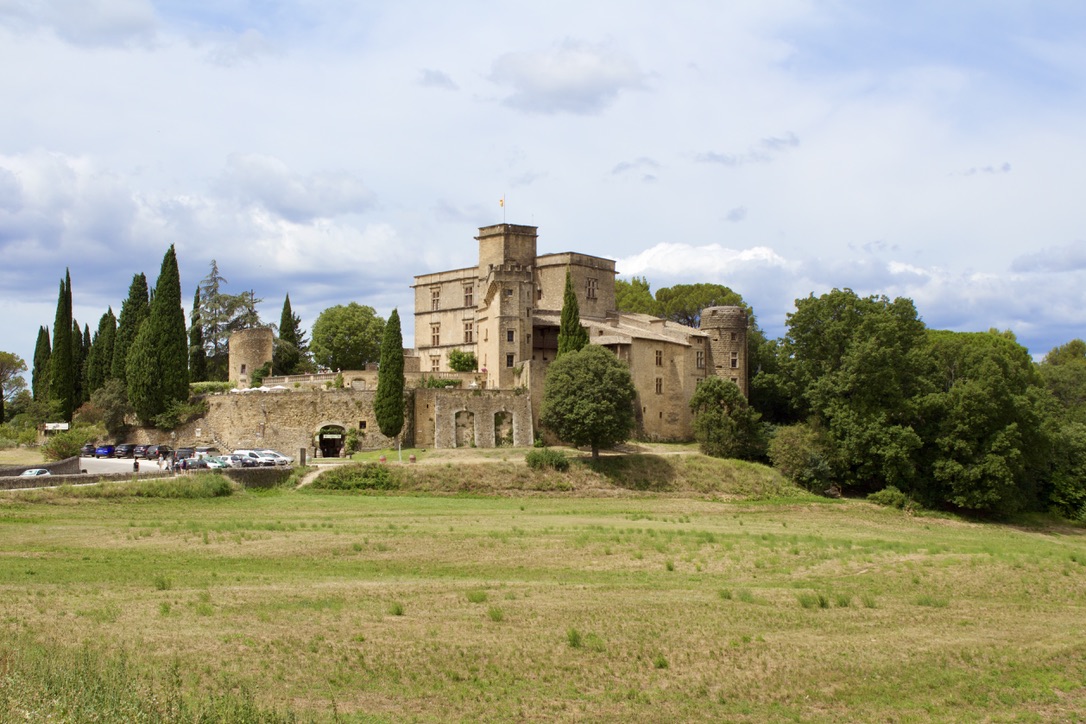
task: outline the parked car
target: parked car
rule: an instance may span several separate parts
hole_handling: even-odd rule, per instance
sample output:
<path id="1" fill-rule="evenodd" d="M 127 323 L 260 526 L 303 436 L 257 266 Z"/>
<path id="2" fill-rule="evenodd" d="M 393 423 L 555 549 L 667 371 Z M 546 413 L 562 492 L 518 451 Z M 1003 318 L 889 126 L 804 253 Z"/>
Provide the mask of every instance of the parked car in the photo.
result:
<path id="1" fill-rule="evenodd" d="M 101 444 L 96 449 L 94 455 L 95 458 L 111 457 L 115 451 L 115 446 L 111 444 Z"/>
<path id="2" fill-rule="evenodd" d="M 148 459 L 169 458 L 173 450 L 169 445 L 152 445 L 147 447 L 144 457 Z"/>
<path id="3" fill-rule="evenodd" d="M 147 448 L 150 446 L 144 445 L 136 445 L 133 449 L 132 458 L 147 458 Z"/>
<path id="4" fill-rule="evenodd" d="M 202 459 L 210 469 L 222 469 L 228 467 L 227 463 L 220 456 L 208 456 Z"/>
<path id="5" fill-rule="evenodd" d="M 83 457 L 94 457 L 97 447 L 97 443 L 87 443 L 82 446 L 79 454 Z"/>
<path id="6" fill-rule="evenodd" d="M 173 454 L 175 460 L 187 459 L 195 457 L 195 449 L 190 447 L 183 447 L 177 449 Z"/>
<path id="7" fill-rule="evenodd" d="M 221 455 L 218 448 L 211 446 L 197 446 L 195 449 L 195 457 L 202 458 Z"/>
<path id="8" fill-rule="evenodd" d="M 266 449 L 257 451 L 257 452 L 275 460 L 275 464 L 285 466 L 293 463 L 293 458 L 283 455 L 275 450 Z"/>
<path id="9" fill-rule="evenodd" d="M 210 468 L 210 466 L 206 459 L 193 457 L 184 458 L 184 469 L 189 470 L 201 469 L 205 470 Z"/>
<path id="10" fill-rule="evenodd" d="M 220 456 L 220 459 L 229 467 L 237 468 L 250 467 L 255 467 L 257 464 L 255 460 L 250 458 L 235 454 L 229 454 L 227 455 Z"/>
<path id="11" fill-rule="evenodd" d="M 267 466 L 272 467 L 277 464 L 274 458 L 266 455 L 259 451 L 240 449 L 233 451 L 233 454 L 241 456 L 250 460 L 255 466 Z"/>
<path id="12" fill-rule="evenodd" d="M 134 450 L 136 446 L 133 444 L 121 444 L 116 446 L 113 456 L 117 458 L 121 458 L 134 457 Z"/>
<path id="13" fill-rule="evenodd" d="M 48 476 L 52 474 L 48 469 L 40 468 L 34 468 L 25 470 L 21 473 L 19 477 L 25 477 Z"/>

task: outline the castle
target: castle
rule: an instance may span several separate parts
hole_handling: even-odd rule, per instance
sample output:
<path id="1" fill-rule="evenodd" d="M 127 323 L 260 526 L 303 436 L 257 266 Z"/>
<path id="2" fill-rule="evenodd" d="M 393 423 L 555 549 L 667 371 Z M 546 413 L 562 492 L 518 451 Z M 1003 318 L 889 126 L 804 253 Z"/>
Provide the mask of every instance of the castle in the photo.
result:
<path id="1" fill-rule="evenodd" d="M 537 228 L 506 223 L 479 228 L 477 266 L 415 276 L 414 350 L 405 350 L 405 384 L 412 392 L 403 440 L 420 447 L 531 445 L 535 437 L 547 367 L 555 359 L 567 271 L 577 296 L 582 325 L 588 330 L 590 343 L 606 347 L 628 364 L 637 394 L 637 438 L 657 440 L 689 440 L 693 435 L 689 402 L 698 383 L 713 374 L 732 380 L 747 394 L 747 314 L 741 307 L 725 306 L 702 309 L 699 329 L 647 315 L 619 312 L 616 308 L 614 260 L 573 252 L 537 254 Z M 284 394 L 225 396 L 211 400 L 209 415 L 195 434 L 238 447 L 308 448 L 337 455 L 349 429 L 364 438 L 363 447 L 382 447 L 390 442 L 378 432 L 371 405 L 378 371 L 371 369 L 328 374 L 265 378 L 265 382 Z M 230 379 L 244 389 L 252 371 L 271 359 L 271 329 L 241 332 L 230 344 Z M 452 350 L 474 353 L 479 366 L 476 372 L 455 372 L 448 363 Z M 429 386 L 436 379 L 456 386 L 441 388 Z M 343 382 L 342 389 L 331 385 L 335 376 Z"/>
<path id="2" fill-rule="evenodd" d="M 588 330 L 590 343 L 607 347 L 629 365 L 638 396 L 638 435 L 650 439 L 690 439 L 692 431 L 689 401 L 698 382 L 712 374 L 731 379 L 747 394 L 747 315 L 741 307 L 714 307 L 702 311 L 700 330 L 648 315 L 617 312 L 614 260 L 573 252 L 537 254 L 537 227 L 502 224 L 479 228 L 478 266 L 415 276 L 415 350 L 421 370 L 449 371 L 448 356 L 452 349 L 475 353 L 487 389 L 524 389 L 530 393 L 534 419 L 538 419 L 546 369 L 555 356 L 567 271 L 571 276 L 583 325 Z"/>

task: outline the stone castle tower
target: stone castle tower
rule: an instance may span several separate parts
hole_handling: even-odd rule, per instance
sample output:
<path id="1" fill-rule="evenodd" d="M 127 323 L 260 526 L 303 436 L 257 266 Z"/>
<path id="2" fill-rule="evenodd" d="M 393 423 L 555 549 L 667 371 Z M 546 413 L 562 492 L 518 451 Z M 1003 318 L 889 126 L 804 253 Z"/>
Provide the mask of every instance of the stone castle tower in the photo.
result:
<path id="1" fill-rule="evenodd" d="M 477 239 L 479 243 L 478 290 L 475 314 L 479 364 L 487 366 L 495 387 L 507 389 L 515 386 L 515 366 L 531 359 L 532 309 L 536 303 L 537 291 L 533 268 L 536 261 L 537 227 L 501 224 L 482 228 Z"/>
<path id="2" fill-rule="evenodd" d="M 748 315 L 742 307 L 734 306 L 718 306 L 705 308 L 701 311 L 699 329 L 709 333 L 709 369 L 713 374 L 733 381 L 739 386 L 744 396 L 748 396 L 748 364 L 747 337 Z"/>
<path id="3" fill-rule="evenodd" d="M 228 341 L 229 361 L 228 379 L 236 384 L 237 389 L 248 389 L 252 373 L 272 360 L 274 344 L 274 333 L 271 328 L 261 327 L 236 331 L 231 334 Z"/>

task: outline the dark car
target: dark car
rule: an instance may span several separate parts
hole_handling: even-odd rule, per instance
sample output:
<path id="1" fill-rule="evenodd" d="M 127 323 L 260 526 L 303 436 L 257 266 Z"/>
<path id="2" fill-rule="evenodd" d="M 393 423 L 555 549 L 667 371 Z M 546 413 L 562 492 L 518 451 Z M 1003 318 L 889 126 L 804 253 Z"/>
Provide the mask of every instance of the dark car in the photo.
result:
<path id="1" fill-rule="evenodd" d="M 207 459 L 191 457 L 185 459 L 184 467 L 189 470 L 200 469 L 209 470 L 210 466 L 206 460 Z"/>
<path id="2" fill-rule="evenodd" d="M 91 457 L 95 456 L 97 445 L 96 443 L 87 443 L 82 446 L 80 450 L 80 455 L 83 457 Z"/>
<path id="3" fill-rule="evenodd" d="M 147 448 L 150 446 L 144 445 L 136 445 L 133 450 L 132 458 L 147 458 Z"/>
<path id="4" fill-rule="evenodd" d="M 134 457 L 134 450 L 136 446 L 133 444 L 121 444 L 116 447 L 113 456 L 117 458 L 123 458 Z"/>
<path id="5" fill-rule="evenodd" d="M 115 453 L 115 446 L 111 444 L 101 444 L 96 449 L 94 455 L 95 458 L 110 457 Z"/>
<path id="6" fill-rule="evenodd" d="M 168 445 L 149 445 L 144 454 L 145 459 L 169 458 L 172 452 L 172 448 Z"/>
<path id="7" fill-rule="evenodd" d="M 177 449 L 174 453 L 175 460 L 179 460 L 184 459 L 191 458 L 195 457 L 195 449 L 190 447 L 183 447 Z"/>

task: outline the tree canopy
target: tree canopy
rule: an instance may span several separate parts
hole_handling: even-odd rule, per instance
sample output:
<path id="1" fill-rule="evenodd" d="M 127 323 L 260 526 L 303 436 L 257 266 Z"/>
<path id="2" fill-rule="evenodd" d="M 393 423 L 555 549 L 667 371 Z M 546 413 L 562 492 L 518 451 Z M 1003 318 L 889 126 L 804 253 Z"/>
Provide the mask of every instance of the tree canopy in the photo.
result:
<path id="1" fill-rule="evenodd" d="M 22 375 L 27 369 L 26 362 L 16 354 L 8 352 L 0 351 L 0 424 L 5 421 L 5 404 L 15 398 L 18 393 L 26 389 L 26 382 Z"/>
<path id="2" fill-rule="evenodd" d="M 560 439 L 578 446 L 591 446 L 593 458 L 599 458 L 599 449 L 611 447 L 626 440 L 632 432 L 635 421 L 633 405 L 636 395 L 628 367 L 607 349 L 594 345 L 588 345 L 579 350 L 569 352 L 552 362 L 547 371 L 540 416 L 540 424 L 551 431 Z"/>
<path id="3" fill-rule="evenodd" d="M 322 367 L 333 370 L 361 370 L 365 364 L 379 361 L 385 323 L 371 307 L 352 302 L 346 305 L 337 305 L 324 310 L 313 325 L 311 349 L 315 362 Z"/>
<path id="4" fill-rule="evenodd" d="M 763 459 L 767 450 L 759 414 L 751 408 L 737 385 L 729 380 L 716 376 L 710 376 L 699 383 L 690 401 L 690 407 L 694 415 L 693 426 L 695 436 L 703 453 L 713 456 L 753 460 Z"/>

